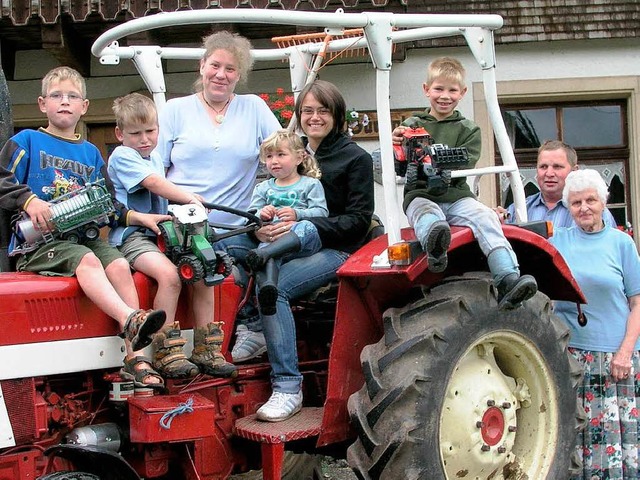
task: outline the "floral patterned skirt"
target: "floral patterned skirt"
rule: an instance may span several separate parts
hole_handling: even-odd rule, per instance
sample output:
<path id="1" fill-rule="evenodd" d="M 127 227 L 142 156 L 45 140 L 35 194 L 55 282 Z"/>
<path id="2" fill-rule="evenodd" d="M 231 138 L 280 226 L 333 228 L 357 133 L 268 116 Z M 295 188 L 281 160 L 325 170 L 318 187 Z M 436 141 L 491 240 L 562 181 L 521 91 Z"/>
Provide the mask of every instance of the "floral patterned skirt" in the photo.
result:
<path id="1" fill-rule="evenodd" d="M 610 364 L 614 354 L 606 352 L 598 352 L 569 348 L 570 352 L 583 368 L 583 382 L 578 391 L 578 398 L 586 411 L 587 423 L 585 430 L 579 433 L 576 447 L 583 462 L 583 475 L 574 478 L 587 480 L 606 479 L 639 479 L 638 463 L 640 442 L 639 420 L 638 416 L 640 403 L 640 352 L 634 352 L 632 359 L 632 374 L 629 379 L 615 383 L 610 375 Z"/>

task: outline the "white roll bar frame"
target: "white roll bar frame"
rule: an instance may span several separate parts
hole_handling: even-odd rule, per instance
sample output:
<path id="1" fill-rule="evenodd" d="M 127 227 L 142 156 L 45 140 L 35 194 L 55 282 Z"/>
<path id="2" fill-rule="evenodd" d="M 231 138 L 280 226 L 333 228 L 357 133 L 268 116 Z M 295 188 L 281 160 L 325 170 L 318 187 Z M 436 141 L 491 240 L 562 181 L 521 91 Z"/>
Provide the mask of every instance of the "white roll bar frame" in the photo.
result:
<path id="1" fill-rule="evenodd" d="M 399 219 L 393 215 L 400 201 L 397 193 L 391 136 L 389 80 L 392 66 L 392 44 L 448 36 L 463 35 L 483 73 L 482 77 L 489 117 L 504 166 L 499 166 L 453 171 L 452 177 L 476 176 L 506 172 L 510 180 L 516 208 L 516 217 L 520 222 L 527 219 L 524 189 L 515 158 L 498 103 L 495 70 L 495 52 L 493 31 L 503 26 L 503 18 L 497 15 L 399 14 L 374 12 L 344 13 L 341 9 L 336 12 L 307 12 L 254 9 L 212 9 L 206 10 L 171 12 L 135 19 L 119 25 L 102 34 L 92 46 L 92 53 L 104 64 L 118 64 L 121 58 L 132 59 L 159 108 L 164 105 L 166 89 L 161 59 L 201 59 L 203 48 L 183 48 L 152 46 L 119 47 L 118 40 L 129 35 L 168 26 L 214 23 L 254 23 L 311 26 L 331 29 L 364 28 L 364 37 L 358 40 L 351 38 L 332 40 L 329 45 L 329 51 L 367 47 L 376 71 L 376 103 L 380 141 L 383 189 L 387 216 L 385 223 L 389 246 L 401 240 Z M 322 48 L 322 43 L 310 43 L 278 49 L 253 50 L 252 55 L 256 61 L 289 60 L 292 89 L 295 95 L 302 89 L 314 55 Z M 385 250 L 373 265 L 379 268 L 388 266 Z"/>

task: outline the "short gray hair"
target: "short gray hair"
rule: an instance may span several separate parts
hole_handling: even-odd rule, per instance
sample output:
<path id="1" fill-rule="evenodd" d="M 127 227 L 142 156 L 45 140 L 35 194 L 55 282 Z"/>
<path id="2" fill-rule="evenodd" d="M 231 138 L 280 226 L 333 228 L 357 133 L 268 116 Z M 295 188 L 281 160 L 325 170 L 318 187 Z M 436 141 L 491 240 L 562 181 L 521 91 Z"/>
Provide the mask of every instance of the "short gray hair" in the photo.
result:
<path id="1" fill-rule="evenodd" d="M 600 200 L 606 205 L 608 196 L 608 188 L 603 178 L 596 170 L 590 169 L 581 169 L 579 170 L 571 171 L 566 178 L 562 198 L 565 205 L 569 205 L 568 199 L 570 192 L 580 192 L 589 189 L 595 189 Z"/>

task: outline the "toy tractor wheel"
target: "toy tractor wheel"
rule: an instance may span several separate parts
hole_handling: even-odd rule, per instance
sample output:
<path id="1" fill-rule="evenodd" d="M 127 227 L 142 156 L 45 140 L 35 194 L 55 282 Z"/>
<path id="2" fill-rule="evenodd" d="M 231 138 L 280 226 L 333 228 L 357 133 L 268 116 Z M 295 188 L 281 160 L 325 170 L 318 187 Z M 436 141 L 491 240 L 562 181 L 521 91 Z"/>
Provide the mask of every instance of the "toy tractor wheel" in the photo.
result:
<path id="1" fill-rule="evenodd" d="M 178 260 L 177 266 L 178 272 L 181 279 L 185 284 L 192 284 L 201 280 L 204 275 L 204 267 L 201 261 L 194 255 L 186 255 Z"/>
<path id="2" fill-rule="evenodd" d="M 158 224 L 161 234 L 157 238 L 157 244 L 158 248 L 161 252 L 166 254 L 170 249 L 172 244 L 169 230 L 171 230 L 175 233 L 172 222 L 163 222 Z"/>
<path id="3" fill-rule="evenodd" d="M 100 480 L 99 476 L 92 474 L 83 472 L 61 471 L 59 472 L 54 472 L 40 477 L 36 480 Z"/>
<path id="4" fill-rule="evenodd" d="M 216 258 L 217 262 L 216 273 L 223 276 L 225 278 L 231 274 L 232 272 L 234 262 L 231 256 L 225 252 L 221 251 L 215 251 Z"/>
<path id="5" fill-rule="evenodd" d="M 425 295 L 424 299 L 403 308 L 390 308 L 384 315 L 385 335 L 378 343 L 364 348 L 361 355 L 366 385 L 349 398 L 348 407 L 359 438 L 348 450 L 347 459 L 362 479 L 396 478 L 415 479 L 440 479 L 479 478 L 512 479 L 518 478 L 553 479 L 566 478 L 580 466 L 574 447 L 577 432 L 583 425 L 584 412 L 577 404 L 576 388 L 581 379 L 581 369 L 566 350 L 570 332 L 560 319 L 552 315 L 549 298 L 539 293 L 519 308 L 509 311 L 497 311 L 496 293 L 488 274 L 478 273 L 448 278 Z"/>

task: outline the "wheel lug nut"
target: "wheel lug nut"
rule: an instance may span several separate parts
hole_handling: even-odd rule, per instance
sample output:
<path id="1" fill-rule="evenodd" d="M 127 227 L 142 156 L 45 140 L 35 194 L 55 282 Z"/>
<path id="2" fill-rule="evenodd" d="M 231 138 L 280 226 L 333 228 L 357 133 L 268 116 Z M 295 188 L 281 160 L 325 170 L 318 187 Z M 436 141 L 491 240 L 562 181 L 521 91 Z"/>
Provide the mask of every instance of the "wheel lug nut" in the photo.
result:
<path id="1" fill-rule="evenodd" d="M 512 433 L 515 432 L 516 432 L 517 428 L 516 426 L 509 426 L 508 429 L 508 431 Z"/>
<path id="2" fill-rule="evenodd" d="M 481 448 L 481 449 L 483 452 L 487 452 L 490 451 L 490 446 L 485 444 L 483 444 Z"/>
<path id="3" fill-rule="evenodd" d="M 484 426 L 484 422 L 480 421 L 477 421 L 476 423 L 476 427 L 479 428 L 483 428 Z"/>
<path id="4" fill-rule="evenodd" d="M 501 446 L 497 448 L 498 453 L 502 453 L 501 454 L 506 452 L 506 448 L 503 446 Z"/>
<path id="5" fill-rule="evenodd" d="M 490 407 L 495 406 L 495 401 L 493 400 L 488 400 L 486 405 Z"/>
<path id="6" fill-rule="evenodd" d="M 507 402 L 503 402 L 502 404 L 502 408 L 505 409 L 509 409 L 511 407 L 511 403 Z"/>

